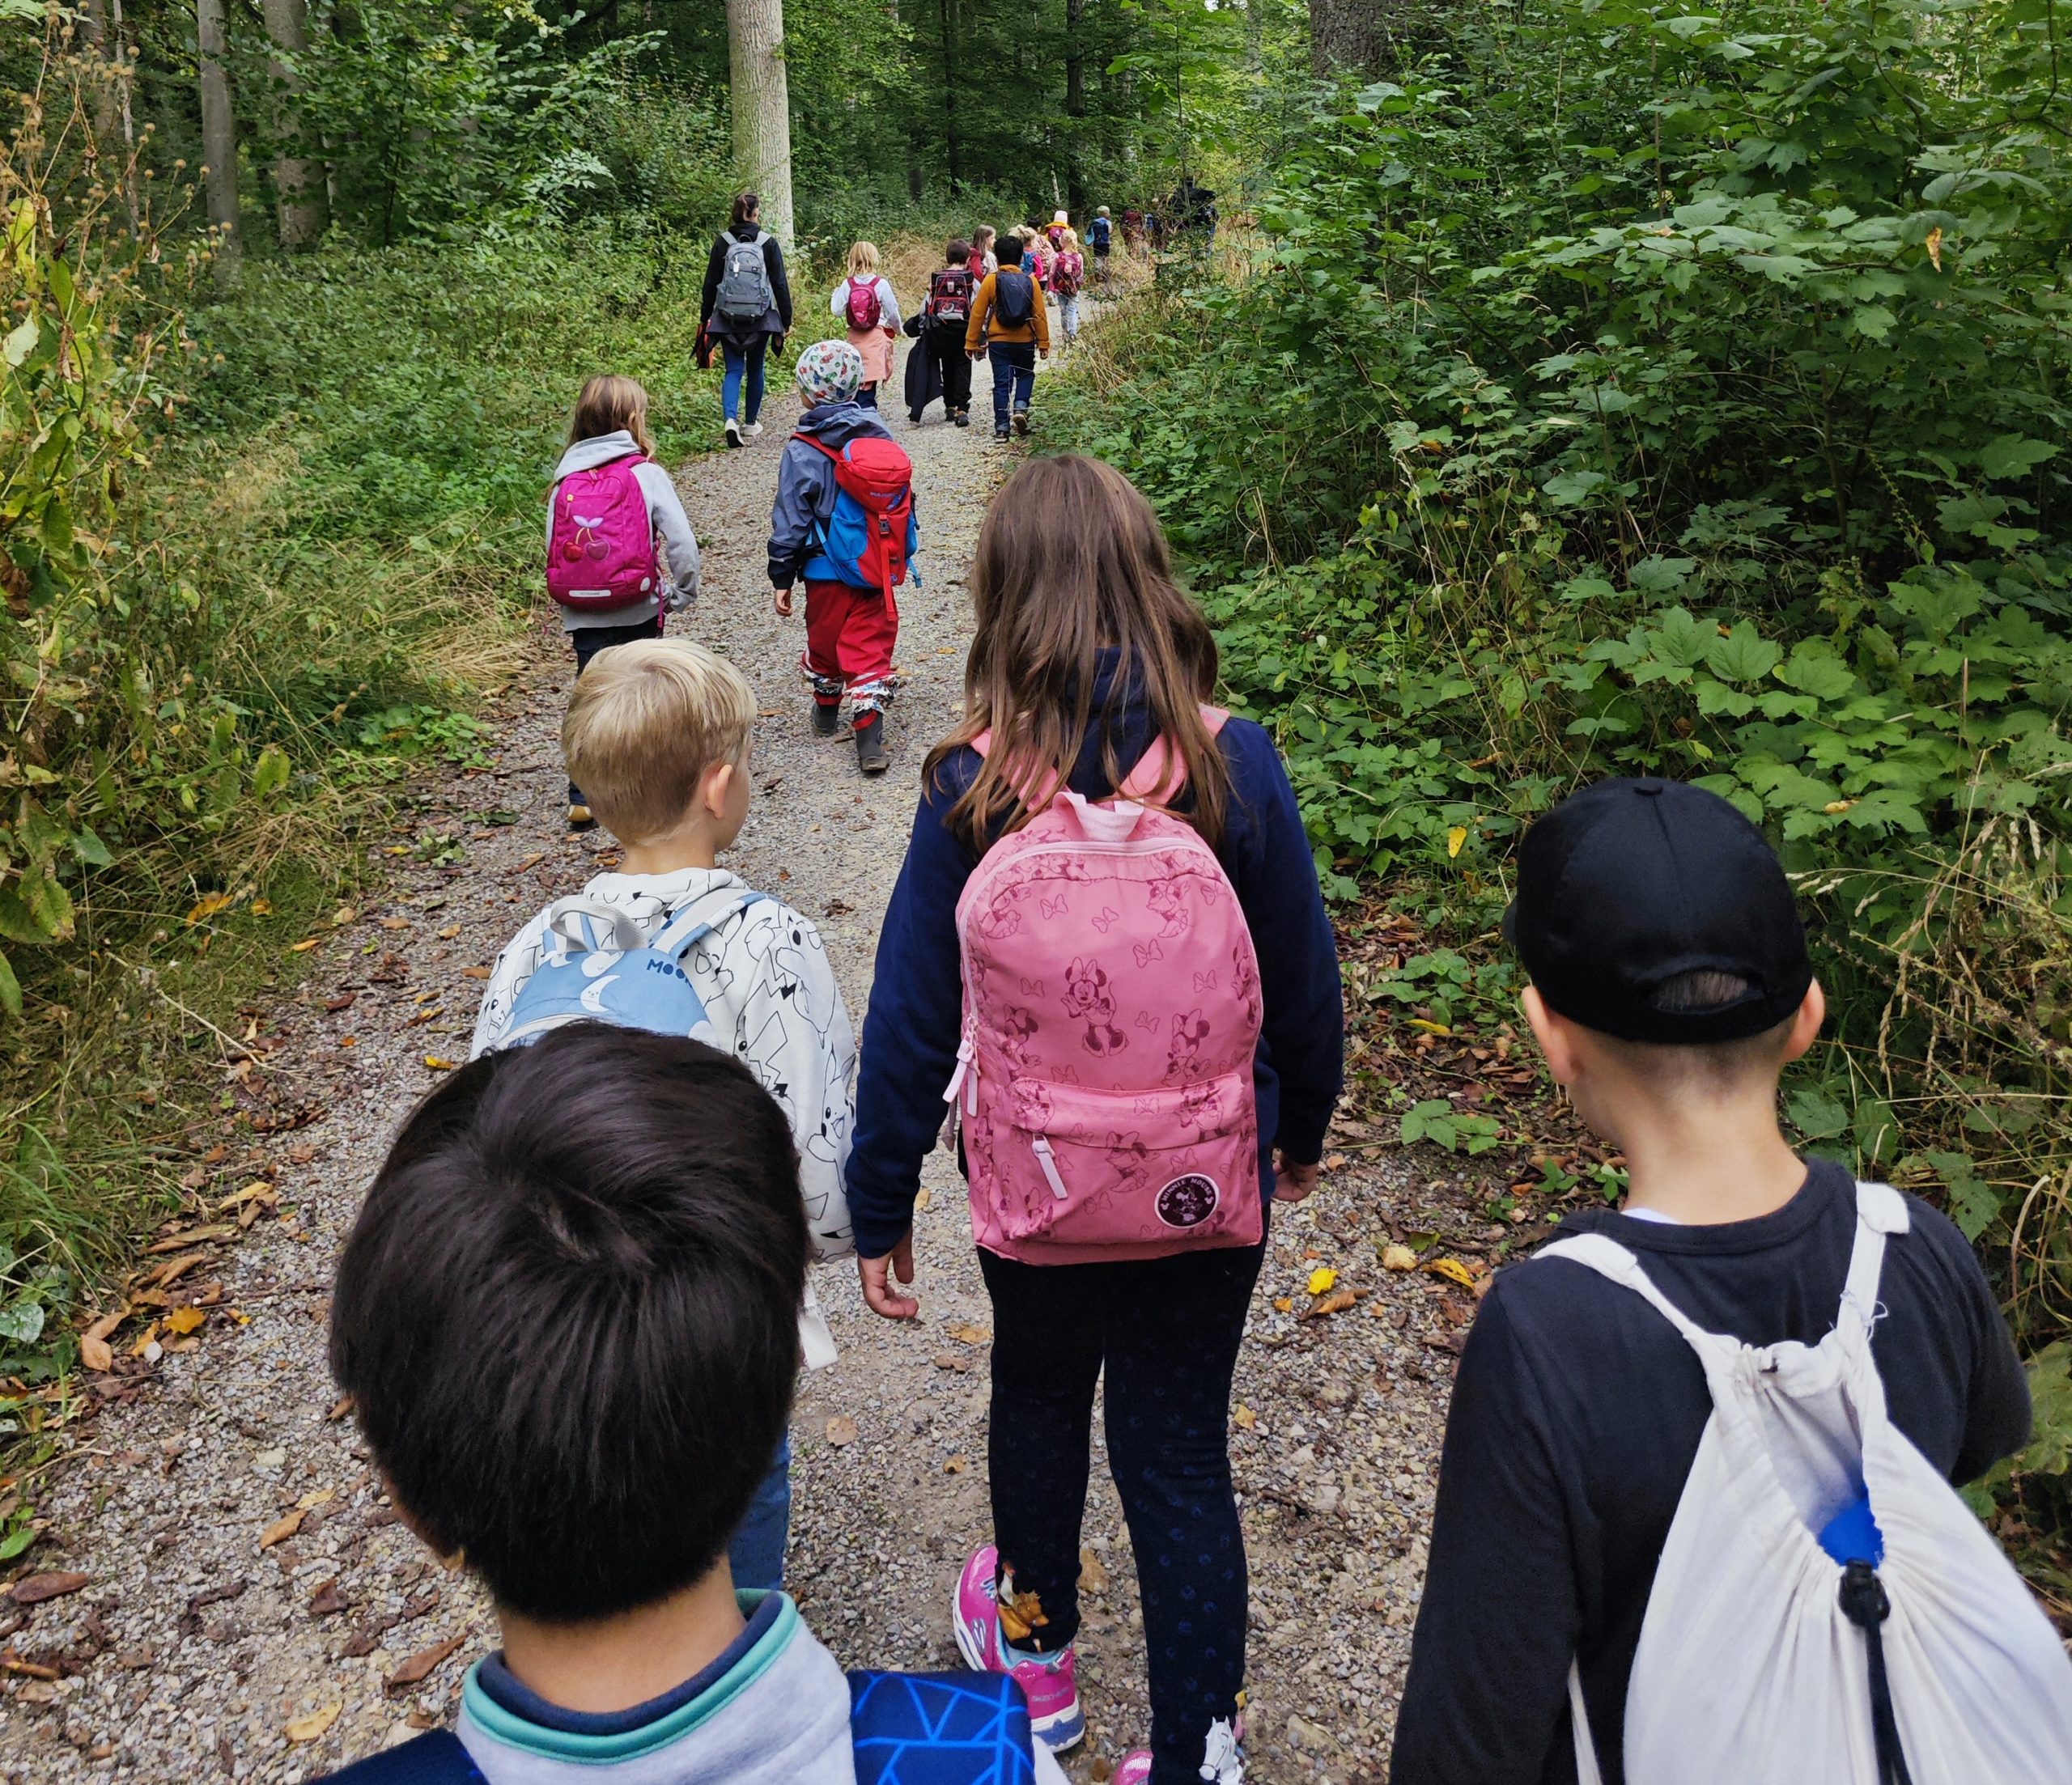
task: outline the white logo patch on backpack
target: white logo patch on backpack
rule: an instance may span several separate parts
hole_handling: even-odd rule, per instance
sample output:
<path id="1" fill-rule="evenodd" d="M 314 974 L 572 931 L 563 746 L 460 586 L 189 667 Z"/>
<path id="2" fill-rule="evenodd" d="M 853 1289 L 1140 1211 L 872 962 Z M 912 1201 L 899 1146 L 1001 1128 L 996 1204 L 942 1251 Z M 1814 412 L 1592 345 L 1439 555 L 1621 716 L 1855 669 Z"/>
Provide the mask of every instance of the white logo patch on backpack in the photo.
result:
<path id="1" fill-rule="evenodd" d="M 2056 1785 L 2072 1778 L 2072 1662 L 2019 1575 L 1944 1478 L 1890 1419 L 1871 1343 L 1885 1245 L 1910 1227 L 1905 1200 L 1888 1185 L 1859 1184 L 1856 1236 L 1836 1325 L 1816 1346 L 1788 1342 L 1760 1348 L 1699 1328 L 1652 1283 L 1632 1251 L 1602 1234 L 1585 1234 L 1545 1247 L 1535 1256 L 1579 1263 L 1643 1296 L 1679 1332 L 1703 1365 L 1713 1405 L 1654 1576 L 1624 1705 L 1623 1757 L 1628 1785 Z M 1602 1780 L 1575 1669 L 1569 1686 L 1580 1785 Z M 1822 1542 L 1845 1524 L 1866 1533 L 1845 1565 Z"/>

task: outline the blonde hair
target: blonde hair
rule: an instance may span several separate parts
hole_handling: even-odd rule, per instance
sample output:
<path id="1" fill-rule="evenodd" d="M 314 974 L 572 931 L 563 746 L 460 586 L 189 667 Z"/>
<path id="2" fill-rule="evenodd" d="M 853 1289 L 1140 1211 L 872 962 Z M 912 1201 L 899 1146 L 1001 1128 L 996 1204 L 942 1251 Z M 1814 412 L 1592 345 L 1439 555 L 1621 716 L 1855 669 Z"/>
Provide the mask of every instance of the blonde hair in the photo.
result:
<path id="1" fill-rule="evenodd" d="M 639 844 L 665 834 L 681 824 L 703 777 L 717 763 L 745 765 L 757 703 L 751 685 L 732 664 L 689 640 L 652 638 L 600 651 L 579 679 L 561 732 L 568 776 L 583 788 L 597 820 L 623 843 Z"/>
<path id="2" fill-rule="evenodd" d="M 568 445 L 622 430 L 629 432 L 643 453 L 652 456 L 653 447 L 646 426 L 649 401 L 648 394 L 637 380 L 619 375 L 598 375 L 589 379 L 583 387 L 569 426 Z"/>
<path id="3" fill-rule="evenodd" d="M 1076 230 L 1068 226 L 1061 233 L 1061 244 L 1064 251 L 1077 251 L 1081 246 L 1079 236 Z"/>
<path id="4" fill-rule="evenodd" d="M 853 278 L 863 278 L 877 273 L 879 265 L 879 252 L 876 244 L 867 240 L 859 240 L 852 244 L 848 252 L 847 265 L 849 275 Z"/>

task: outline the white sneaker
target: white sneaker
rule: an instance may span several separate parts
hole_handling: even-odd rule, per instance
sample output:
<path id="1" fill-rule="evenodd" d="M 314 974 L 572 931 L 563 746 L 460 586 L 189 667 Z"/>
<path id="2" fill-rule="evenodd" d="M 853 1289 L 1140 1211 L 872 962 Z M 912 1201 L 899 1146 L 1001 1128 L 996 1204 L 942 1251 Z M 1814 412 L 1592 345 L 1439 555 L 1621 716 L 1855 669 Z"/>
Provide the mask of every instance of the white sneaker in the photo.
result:
<path id="1" fill-rule="evenodd" d="M 732 417 L 725 420 L 724 430 L 726 443 L 729 448 L 739 447 L 742 444 L 743 435 L 741 426 L 738 421 Z"/>
<path id="2" fill-rule="evenodd" d="M 745 424 L 742 430 L 749 438 L 760 437 L 763 431 L 763 425 L 757 422 Z"/>

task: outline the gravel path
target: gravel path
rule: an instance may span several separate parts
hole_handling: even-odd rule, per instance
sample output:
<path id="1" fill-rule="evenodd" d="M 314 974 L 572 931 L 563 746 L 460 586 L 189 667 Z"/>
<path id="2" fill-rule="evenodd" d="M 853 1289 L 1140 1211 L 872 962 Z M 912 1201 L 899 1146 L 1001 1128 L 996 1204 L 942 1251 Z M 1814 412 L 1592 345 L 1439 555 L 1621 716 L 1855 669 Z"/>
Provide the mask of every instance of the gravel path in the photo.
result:
<path id="1" fill-rule="evenodd" d="M 563 835 L 556 736 L 567 665 L 558 642 L 543 634 L 536 667 L 503 703 L 495 767 L 424 785 L 402 816 L 384 894 L 327 935 L 302 991 L 260 1022 L 253 1041 L 281 1098 L 309 1117 L 291 1133 L 227 1138 L 200 1188 L 214 1202 L 265 1178 L 280 1205 L 239 1242 L 193 1240 L 201 1260 L 169 1287 L 207 1305 L 206 1325 L 158 1358 L 119 1363 L 109 1403 L 38 1497 L 53 1527 L 33 1567 L 85 1575 L 83 1588 L 0 1618 L 0 1778 L 9 1781 L 304 1779 L 449 1715 L 463 1668 L 494 1637 L 480 1594 L 430 1561 L 387 1508 L 349 1418 L 338 1417 L 323 1359 L 329 1271 L 363 1189 L 401 1115 L 466 1048 L 482 963 L 541 901 L 580 886 L 610 844 Z M 1380 1779 L 1418 1590 L 1450 1355 L 1468 1304 L 1432 1278 L 1382 1275 L 1375 1245 L 1423 1195 L 1404 1154 L 1335 1168 L 1309 1205 L 1281 1215 L 1238 1375 L 1233 1444 L 1254 1568 L 1251 1776 L 1264 1784 Z M 905 600 L 890 774 L 864 783 L 847 741 L 813 741 L 795 666 L 803 626 L 771 614 L 761 566 L 775 454 L 796 409 L 779 401 L 750 447 L 688 465 L 680 483 L 707 553 L 703 600 L 674 626 L 728 653 L 762 693 L 754 767 L 759 792 L 732 864 L 818 921 L 860 1026 L 878 922 L 901 859 L 922 753 L 952 722 L 968 629 L 963 576 L 985 498 L 1011 457 L 974 429 L 894 425 L 915 457 L 928 587 Z M 896 1329 L 867 1314 L 846 1266 L 822 1274 L 842 1360 L 807 1381 L 796 1410 L 793 1588 L 809 1619 L 847 1664 L 954 1666 L 946 1599 L 965 1553 L 986 1537 L 984 1300 L 954 1168 L 936 1154 L 917 1228 L 923 1321 Z M 1132 1568 L 1118 1502 L 1098 1467 L 1085 1530 L 1089 1593 L 1081 1672 L 1091 1734 L 1071 1762 L 1076 1779 L 1098 1781 L 1147 1732 Z M 1320 1263 L 1374 1292 L 1352 1310 L 1306 1321 L 1305 1278 Z"/>

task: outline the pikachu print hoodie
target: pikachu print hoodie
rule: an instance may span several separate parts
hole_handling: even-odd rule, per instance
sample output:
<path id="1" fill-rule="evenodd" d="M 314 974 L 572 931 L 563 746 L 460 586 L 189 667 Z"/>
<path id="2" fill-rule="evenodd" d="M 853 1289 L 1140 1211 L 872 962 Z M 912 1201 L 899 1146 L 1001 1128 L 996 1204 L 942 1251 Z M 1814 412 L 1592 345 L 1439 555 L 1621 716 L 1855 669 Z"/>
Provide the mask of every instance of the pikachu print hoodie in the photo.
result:
<path id="1" fill-rule="evenodd" d="M 749 1067 L 785 1112 L 800 1156 L 802 1190 L 815 1251 L 823 1261 L 854 1251 L 843 1184 L 851 1130 L 851 1083 L 857 1053 L 851 1020 L 822 939 L 811 920 L 773 898 L 762 897 L 732 913 L 690 949 L 682 962 L 718 1038 Z M 660 876 L 605 873 L 588 882 L 579 898 L 621 909 L 648 939 L 653 938 L 679 909 L 724 888 L 750 894 L 740 876 L 717 869 L 686 869 Z M 550 905 L 537 914 L 501 952 L 492 970 L 475 1026 L 471 1058 L 501 1045 L 518 992 L 537 970 L 550 947 Z M 809 1286 L 800 1332 L 809 1368 L 833 1362 L 835 1348 Z"/>

